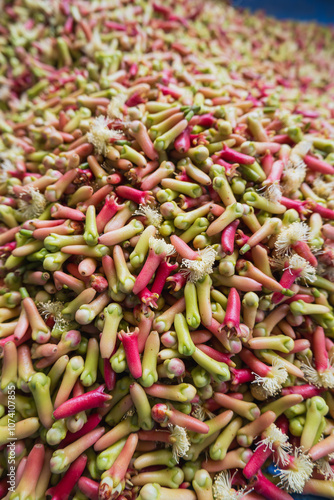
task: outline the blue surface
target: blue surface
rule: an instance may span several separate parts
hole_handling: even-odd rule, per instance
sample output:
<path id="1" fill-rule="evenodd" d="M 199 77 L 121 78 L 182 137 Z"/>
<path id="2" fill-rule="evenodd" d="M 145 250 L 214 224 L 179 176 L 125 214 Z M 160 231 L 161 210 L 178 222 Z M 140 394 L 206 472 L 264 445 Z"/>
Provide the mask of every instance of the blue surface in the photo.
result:
<path id="1" fill-rule="evenodd" d="M 296 500 L 325 500 L 323 499 L 325 498 L 316 496 L 310 495 L 305 495 L 295 494 L 290 495 Z M 268 469 L 266 469 L 269 474 L 276 475 L 277 473 L 278 468 L 272 463 L 271 465 L 266 468 Z"/>
<path id="2" fill-rule="evenodd" d="M 305 495 L 293 494 L 292 497 L 296 500 L 324 500 L 324 498 L 322 497 L 310 495 Z"/>
<path id="3" fill-rule="evenodd" d="M 321 23 L 334 23 L 334 0 L 254 0 L 232 0 L 232 4 L 236 7 L 248 8 L 252 10 L 262 9 L 269 15 L 285 19 L 287 18 L 299 20 L 316 20 Z"/>
<path id="4" fill-rule="evenodd" d="M 294 494 L 296 495 L 292 495 L 295 500 L 325 500 L 323 499 L 325 498 L 316 496 L 310 495 L 300 495 Z"/>

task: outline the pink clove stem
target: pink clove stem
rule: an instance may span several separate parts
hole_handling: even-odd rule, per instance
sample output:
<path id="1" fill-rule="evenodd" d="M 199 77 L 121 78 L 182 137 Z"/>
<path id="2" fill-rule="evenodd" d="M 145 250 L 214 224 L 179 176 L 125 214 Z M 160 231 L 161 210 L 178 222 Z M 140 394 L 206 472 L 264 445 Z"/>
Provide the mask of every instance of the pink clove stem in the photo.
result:
<path id="1" fill-rule="evenodd" d="M 268 177 L 269 176 L 274 162 L 274 158 L 272 154 L 268 151 L 264 156 L 261 161 L 261 164 L 266 176 Z"/>
<path id="2" fill-rule="evenodd" d="M 247 368 L 238 369 L 234 369 L 233 366 L 230 370 L 232 374 L 232 385 L 237 385 L 251 382 L 255 380 L 255 377 L 251 369 Z"/>
<path id="3" fill-rule="evenodd" d="M 135 77 L 137 75 L 138 71 L 138 64 L 136 63 L 132 63 L 129 69 L 129 73 L 131 77 Z"/>
<path id="4" fill-rule="evenodd" d="M 331 434 L 331 435 L 322 440 L 316 444 L 310 449 L 309 454 L 313 461 L 315 461 L 325 456 L 334 452 L 334 434 Z"/>
<path id="5" fill-rule="evenodd" d="M 329 365 L 329 361 L 328 354 L 326 347 L 326 339 L 325 335 L 324 330 L 320 325 L 315 330 L 312 336 L 312 348 L 316 370 L 319 372 L 323 372 L 328 369 Z"/>
<path id="6" fill-rule="evenodd" d="M 283 414 L 279 416 L 275 422 L 275 424 L 283 433 L 287 435 L 289 431 L 289 421 L 285 415 Z"/>
<path id="7" fill-rule="evenodd" d="M 224 149 L 220 152 L 220 156 L 225 160 L 246 165 L 252 165 L 255 161 L 253 157 L 236 151 L 224 145 Z"/>
<path id="8" fill-rule="evenodd" d="M 92 205 L 97 206 L 105 200 L 106 196 L 110 194 L 113 189 L 113 186 L 107 184 L 98 190 L 84 202 L 78 204 L 81 210 L 87 210 L 88 206 Z"/>
<path id="9" fill-rule="evenodd" d="M 181 167 L 180 172 L 174 177 L 178 180 L 185 182 L 193 182 L 193 180 L 192 178 L 188 176 L 184 167 Z"/>
<path id="10" fill-rule="evenodd" d="M 282 176 L 284 168 L 284 163 L 282 160 L 278 160 L 273 163 L 270 173 L 267 177 L 267 178 L 264 182 L 265 185 L 270 184 L 272 184 L 276 182 L 279 182 Z"/>
<path id="11" fill-rule="evenodd" d="M 169 7 L 165 6 L 162 5 L 155 2 L 153 2 L 153 10 L 158 13 L 163 15 L 163 17 L 171 18 L 170 17 L 171 13 L 171 9 Z"/>
<path id="12" fill-rule="evenodd" d="M 152 161 L 148 163 L 146 168 L 138 167 L 135 169 L 131 169 L 130 173 L 135 172 L 136 177 L 135 177 L 138 182 L 142 181 L 140 184 L 141 190 L 150 190 L 158 186 L 162 179 L 166 177 L 168 170 L 168 164 L 171 162 L 166 162 L 164 167 L 163 164 L 159 167 L 159 163 L 156 161 Z"/>
<path id="13" fill-rule="evenodd" d="M 205 330 L 198 330 L 191 332 L 191 337 L 194 343 L 194 344 L 198 345 L 199 344 L 204 344 L 212 338 L 212 334 L 209 331 Z"/>
<path id="14" fill-rule="evenodd" d="M 27 457 L 23 457 L 19 464 L 17 468 L 16 475 L 16 483 L 18 484 L 20 481 L 24 473 L 25 468 L 27 463 Z"/>
<path id="15" fill-rule="evenodd" d="M 140 186 L 142 190 L 149 190 L 158 185 L 160 181 L 164 176 L 160 177 L 160 171 L 158 174 L 159 161 L 153 160 L 147 163 L 146 167 L 136 167 L 130 169 L 129 174 L 131 177 L 132 181 L 141 182 Z"/>
<path id="16" fill-rule="evenodd" d="M 234 241 L 237 228 L 240 222 L 238 219 L 229 224 L 222 232 L 221 239 L 221 245 L 223 250 L 227 255 L 231 255 L 233 253 L 234 249 Z"/>
<path id="17" fill-rule="evenodd" d="M 106 27 L 111 30 L 119 31 L 123 31 L 123 32 L 127 31 L 127 26 L 123 24 L 118 23 L 113 21 L 109 21 L 109 20 L 105 22 Z"/>
<path id="18" fill-rule="evenodd" d="M 146 204 L 153 200 L 152 193 L 149 191 L 141 191 L 136 189 L 129 186 L 117 186 L 116 191 L 117 195 L 125 199 L 130 200 L 138 204 Z"/>
<path id="19" fill-rule="evenodd" d="M 227 333 L 221 329 L 221 324 L 213 318 L 210 326 L 207 325 L 208 330 L 219 340 L 224 347 L 228 349 L 231 354 L 235 354 L 239 353 L 242 347 L 241 343 L 239 339 L 233 338 L 229 339 Z"/>
<path id="20" fill-rule="evenodd" d="M 74 221 L 84 221 L 85 219 L 85 214 L 84 214 L 79 210 L 68 207 L 63 206 L 57 203 L 56 202 L 51 209 L 51 216 L 55 218 L 63 218 L 70 219 Z"/>
<path id="21" fill-rule="evenodd" d="M 289 268 L 284 270 L 281 278 L 279 283 L 282 287 L 286 289 L 290 289 L 295 280 L 299 277 L 302 271 L 302 269 L 295 269 Z M 274 292 L 272 299 L 272 303 L 276 304 L 282 300 L 285 296 L 279 292 Z"/>
<path id="22" fill-rule="evenodd" d="M 316 257 L 312 254 L 311 250 L 306 241 L 299 241 L 290 246 L 296 253 L 308 261 L 313 267 L 317 267 L 318 263 Z"/>
<path id="23" fill-rule="evenodd" d="M 87 142 L 86 142 L 71 150 L 71 154 L 74 154 L 72 153 L 79 155 L 81 160 L 86 159 L 93 151 L 93 145 Z M 108 105 L 107 100 L 105 100 L 101 102 L 101 105 L 104 101 L 106 105 Z M 65 156 L 68 154 L 64 153 L 64 157 Z"/>
<path id="24" fill-rule="evenodd" d="M 105 403 L 111 399 L 109 395 L 104 393 L 104 384 L 96 389 L 68 400 L 62 404 L 54 411 L 53 415 L 55 419 L 67 418 L 74 415 L 79 412 L 98 407 L 103 407 Z"/>
<path id="25" fill-rule="evenodd" d="M 99 500 L 99 483 L 87 477 L 83 476 L 79 478 L 78 485 L 78 486 L 80 490 L 84 495 L 91 500 Z"/>
<path id="26" fill-rule="evenodd" d="M 326 347 L 327 351 L 328 351 L 334 347 L 334 344 L 332 340 L 330 340 L 327 336 L 325 340 L 326 344 Z"/>
<path id="27" fill-rule="evenodd" d="M 208 128 L 212 127 L 216 122 L 216 118 L 210 113 L 205 113 L 207 114 L 200 115 L 196 115 L 190 120 L 189 125 L 192 126 L 197 125 L 202 126 Z"/>
<path id="28" fill-rule="evenodd" d="M 116 381 L 116 374 L 112 368 L 111 367 L 109 359 L 104 358 L 103 361 L 103 370 L 104 380 L 106 384 L 108 391 L 112 391 L 115 387 Z"/>
<path id="29" fill-rule="evenodd" d="M 233 362 L 232 361 L 231 362 L 230 355 L 220 352 L 209 346 L 205 344 L 196 344 L 197 347 L 203 352 L 213 359 L 217 361 L 226 363 L 229 366 L 235 366 Z"/>
<path id="30" fill-rule="evenodd" d="M 141 270 L 137 278 L 133 288 L 133 293 L 136 295 L 146 287 L 150 281 L 153 275 L 164 258 L 166 254 L 163 252 L 157 255 L 153 248 L 150 248 L 149 253 L 144 265 Z"/>
<path id="31" fill-rule="evenodd" d="M 102 293 L 108 289 L 108 282 L 103 276 L 96 274 L 91 274 L 89 282 L 89 286 L 95 290 L 99 293 Z"/>
<path id="32" fill-rule="evenodd" d="M 13 334 L 4 338 L 0 339 L 0 353 L 2 350 L 4 345 L 8 342 L 14 342 L 17 347 L 22 344 L 29 340 L 31 337 L 31 330 L 30 327 L 20 339 L 16 339 Z"/>
<path id="33" fill-rule="evenodd" d="M 170 443 L 170 439 L 171 433 L 168 431 L 159 430 L 155 430 L 147 431 L 139 430 L 137 434 L 140 441 L 148 441 L 159 442 Z"/>
<path id="34" fill-rule="evenodd" d="M 87 462 L 87 455 L 81 455 L 72 463 L 67 471 L 60 481 L 57 485 L 47 490 L 46 495 L 52 496 L 52 500 L 67 500 L 72 490 L 76 485 L 84 470 Z"/>
<path id="35" fill-rule="evenodd" d="M 29 327 L 29 321 L 26 312 L 24 308 L 22 308 L 21 311 L 17 324 L 14 331 L 14 339 L 17 341 L 21 340 L 24 335 L 26 334 Z"/>
<path id="36" fill-rule="evenodd" d="M 187 152 L 190 148 L 191 144 L 190 137 L 190 130 L 188 126 L 175 140 L 174 143 L 174 147 L 178 152 L 183 153 L 187 153 Z"/>
<path id="37" fill-rule="evenodd" d="M 276 486 L 259 471 L 256 480 L 253 484 L 254 490 L 258 493 L 262 495 L 268 500 L 273 500 L 271 499 L 280 500 L 293 500 L 293 497 L 285 491 L 281 489 Z"/>
<path id="38" fill-rule="evenodd" d="M 169 95 L 173 97 L 175 99 L 179 99 L 182 95 L 182 94 L 181 90 L 178 90 L 170 88 L 161 84 L 157 84 L 158 89 L 159 88 L 163 95 Z"/>
<path id="39" fill-rule="evenodd" d="M 159 297 L 157 293 L 152 293 L 146 286 L 144 289 L 140 291 L 137 295 L 141 302 L 146 305 L 154 309 L 156 309 L 158 306 L 156 302 L 156 301 Z"/>
<path id="40" fill-rule="evenodd" d="M 67 271 L 73 276 L 79 280 L 81 280 L 86 283 L 88 283 L 89 279 L 89 277 L 85 277 L 80 274 L 78 265 L 73 263 L 69 263 L 67 266 Z"/>
<path id="41" fill-rule="evenodd" d="M 98 214 L 97 213 L 96 219 L 97 231 L 99 234 L 103 232 L 105 226 L 111 219 L 124 205 L 118 205 L 116 200 L 114 196 L 109 196 L 106 200 L 104 205 Z"/>
<path id="42" fill-rule="evenodd" d="M 284 396 L 291 394 L 298 394 L 302 395 L 305 400 L 312 397 L 322 395 L 320 394 L 326 390 L 325 388 L 318 388 L 314 386 L 307 384 L 303 384 L 305 385 L 284 387 L 281 392 L 281 395 Z"/>
<path id="43" fill-rule="evenodd" d="M 209 193 L 210 197 L 211 200 L 216 203 L 220 203 L 221 201 L 220 197 L 217 191 L 215 191 L 211 184 L 206 187 Z M 214 216 L 218 216 L 222 214 L 223 213 L 225 209 L 220 205 L 217 205 L 217 204 L 212 207 L 211 212 Z M 222 160 L 218 160 L 218 163 L 221 164 L 220 161 Z M 219 211 L 218 211 L 214 209 L 218 209 L 219 207 Z"/>
<path id="44" fill-rule="evenodd" d="M 138 434 L 133 433 L 128 436 L 126 443 L 123 448 L 113 464 L 110 469 L 106 471 L 103 475 L 111 478 L 114 484 L 118 484 L 124 479 L 126 474 L 132 458 L 137 446 L 138 442 Z M 100 484 L 99 492 L 100 498 L 105 498 L 104 495 L 106 492 L 106 490 L 109 491 L 110 487 L 107 482 L 105 484 L 102 477 L 102 481 Z"/>
<path id="45" fill-rule="evenodd" d="M 123 175 L 122 175 L 118 173 L 112 173 L 114 174 L 110 174 L 107 178 L 107 183 L 113 185 L 120 184 L 124 179 Z"/>
<path id="46" fill-rule="evenodd" d="M 334 220 L 334 211 L 317 203 L 313 203 L 311 204 L 313 211 L 321 215 L 321 217 L 326 219 L 333 220 Z"/>
<path id="47" fill-rule="evenodd" d="M 227 174 L 230 174 L 234 167 L 233 166 L 233 165 L 227 162 L 221 158 L 219 157 L 220 153 L 217 154 L 212 156 L 212 159 L 215 164 L 218 164 L 224 167 Z"/>
<path id="48" fill-rule="evenodd" d="M 129 97 L 125 103 L 126 106 L 129 107 L 138 106 L 136 105 L 141 104 L 145 102 L 145 99 L 141 96 L 140 96 L 138 92 L 135 92 Z M 143 147 L 142 148 L 146 155 L 147 153 L 147 151 L 146 153 Z"/>
<path id="49" fill-rule="evenodd" d="M 329 224 L 326 224 L 322 226 L 322 233 L 325 238 L 330 240 L 334 241 L 334 226 L 333 226 Z M 3 235 L 4 234 L 2 234 L 0 237 L 0 240 Z M 6 234 L 9 232 L 5 232 L 7 233 L 3 233 Z"/>
<path id="50" fill-rule="evenodd" d="M 166 422 L 166 417 L 171 424 L 180 426 L 186 428 L 187 430 L 203 434 L 207 434 L 209 431 L 209 426 L 203 422 L 189 415 L 187 415 L 173 408 L 169 408 L 166 404 L 157 403 L 152 409 L 152 418 L 157 422 Z"/>
<path id="51" fill-rule="evenodd" d="M 97 263 L 97 262 L 94 258 L 88 257 L 89 258 L 85 258 L 79 263 L 78 268 L 79 275 L 83 278 L 82 279 L 86 278 L 90 278 L 92 274 L 96 271 Z"/>
<path id="52" fill-rule="evenodd" d="M 74 433 L 68 432 L 66 436 L 58 446 L 58 449 L 62 449 L 74 442 L 78 439 L 85 435 L 89 432 L 95 429 L 99 424 L 101 422 L 102 416 L 97 413 L 95 413 L 88 416 L 87 421 L 80 430 Z"/>
<path id="53" fill-rule="evenodd" d="M 185 285 L 187 280 L 185 276 L 179 272 L 167 278 L 167 282 L 170 289 L 174 292 L 176 292 L 182 289 Z"/>
<path id="54" fill-rule="evenodd" d="M 334 167 L 328 163 L 324 161 L 310 155 L 305 155 L 303 159 L 307 166 L 310 170 L 324 174 L 334 175 Z"/>
<path id="55" fill-rule="evenodd" d="M 158 154 L 154 147 L 149 135 L 147 129 L 142 122 L 138 121 L 133 121 L 129 127 L 129 131 L 134 137 L 138 143 L 145 155 L 152 160 L 156 160 L 158 158 Z M 126 105 L 129 106 L 128 101 L 127 101 Z M 144 100 L 140 102 L 145 102 Z"/>
<path id="56" fill-rule="evenodd" d="M 226 309 L 226 313 L 223 321 L 221 325 L 220 324 L 220 329 L 228 332 L 229 333 L 235 332 L 238 335 L 240 335 L 240 320 L 241 302 L 239 294 L 236 288 L 231 288 L 228 297 Z"/>
<path id="57" fill-rule="evenodd" d="M 74 398 L 75 398 L 84 394 L 85 392 L 84 387 L 81 382 L 80 380 L 77 380 L 73 388 L 73 392 L 72 393 Z"/>
<path id="58" fill-rule="evenodd" d="M 130 331 L 126 332 L 122 331 L 118 333 L 118 337 L 121 341 L 123 345 L 127 361 L 127 364 L 130 372 L 134 378 L 140 378 L 142 375 L 142 368 L 139 354 L 138 345 L 138 339 L 139 329 L 137 326 L 134 331 Z"/>
<path id="59" fill-rule="evenodd" d="M 176 264 L 171 264 L 167 261 L 163 260 L 160 264 L 156 272 L 155 278 L 151 288 L 151 293 L 154 293 L 158 295 L 158 298 L 161 294 L 167 279 L 172 271 L 176 270 L 179 266 Z"/>
<path id="60" fill-rule="evenodd" d="M 292 145 L 293 143 L 289 137 L 288 134 L 279 134 L 274 136 L 275 142 L 276 143 L 283 144 L 287 144 Z M 280 153 L 281 155 L 281 152 Z"/>
<path id="61" fill-rule="evenodd" d="M 144 351 L 145 344 L 148 336 L 151 331 L 151 328 L 154 317 L 154 313 L 147 305 L 136 306 L 135 311 L 135 316 L 138 321 L 139 334 L 138 337 L 138 350 L 140 354 Z"/>
<path id="62" fill-rule="evenodd" d="M 24 495 L 25 491 L 27 488 L 31 495 L 33 495 L 43 466 L 45 455 L 45 450 L 43 444 L 35 444 L 31 450 L 27 458 L 26 464 L 17 488 L 17 493 Z"/>
<path id="63" fill-rule="evenodd" d="M 243 473 L 246 478 L 249 479 L 256 475 L 256 474 L 261 472 L 260 470 L 266 461 L 272 454 L 270 447 L 264 444 L 262 444 L 255 450 L 252 456 L 243 470 Z"/>
<path id="64" fill-rule="evenodd" d="M 267 377 L 269 373 L 270 375 L 271 369 L 272 368 L 262 362 L 250 351 L 244 348 L 239 354 L 239 355 L 242 360 L 251 370 L 257 374 L 262 377 Z"/>
<path id="65" fill-rule="evenodd" d="M 6 244 L 11 242 L 15 237 L 16 233 L 20 230 L 21 226 L 17 226 L 6 231 L 1 234 L 0 235 L 0 245 L 2 246 Z"/>
<path id="66" fill-rule="evenodd" d="M 294 340 L 294 347 L 290 352 L 290 354 L 295 354 L 310 348 L 310 341 L 306 339 L 296 339 L 298 340 Z M 302 298 L 301 300 L 303 300 Z"/>
<path id="67" fill-rule="evenodd" d="M 79 294 L 85 289 L 85 285 L 84 282 L 79 279 L 78 279 L 73 276 L 63 272 L 64 271 L 55 271 L 53 275 L 54 279 L 60 286 L 61 289 L 63 284 L 64 285 L 65 285 L 72 290 L 77 294 Z"/>
<path id="68" fill-rule="evenodd" d="M 283 196 L 279 199 L 280 204 L 284 205 L 287 209 L 295 209 L 298 213 L 302 215 L 306 215 L 309 211 L 308 207 L 309 203 L 309 201 L 303 200 L 305 201 L 289 199 Z"/>
<path id="69" fill-rule="evenodd" d="M 198 198 L 192 198 L 185 195 L 180 195 L 181 201 L 182 199 L 182 203 L 180 206 L 182 210 L 188 210 L 186 209 L 197 207 L 210 201 L 211 197 L 210 196 L 205 194 L 206 195 L 202 195 Z"/>
<path id="70" fill-rule="evenodd" d="M 17 243 L 13 241 L 14 242 L 7 243 L 6 245 L 0 246 L 0 254 L 9 253 L 10 253 L 17 247 Z"/>
<path id="71" fill-rule="evenodd" d="M 283 303 L 288 304 L 289 304 L 295 301 L 302 300 L 307 303 L 313 303 L 314 301 L 314 297 L 309 295 L 303 294 L 297 294 L 292 297 L 289 298 Z M 292 350 L 291 353 L 293 352 Z M 298 352 L 297 350 L 296 352 Z"/>
<path id="72" fill-rule="evenodd" d="M 200 258 L 199 254 L 195 251 L 190 248 L 182 239 L 175 235 L 172 235 L 170 238 L 171 242 L 175 249 L 178 254 L 183 258 L 191 260 L 199 260 Z"/>

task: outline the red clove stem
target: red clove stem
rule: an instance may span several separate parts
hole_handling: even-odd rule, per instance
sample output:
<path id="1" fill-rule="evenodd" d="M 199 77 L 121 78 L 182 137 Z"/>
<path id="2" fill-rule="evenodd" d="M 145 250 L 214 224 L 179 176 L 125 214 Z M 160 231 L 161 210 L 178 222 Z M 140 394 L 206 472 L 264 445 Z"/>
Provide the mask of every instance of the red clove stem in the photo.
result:
<path id="1" fill-rule="evenodd" d="M 226 313 L 223 321 L 219 329 L 229 332 L 228 333 L 236 332 L 237 335 L 240 335 L 240 320 L 241 302 L 239 294 L 236 288 L 231 288 L 229 292 L 226 309 Z"/>
<path id="2" fill-rule="evenodd" d="M 224 149 L 220 152 L 220 156 L 225 160 L 246 165 L 252 165 L 255 161 L 253 157 L 236 151 L 224 145 Z"/>
<path id="3" fill-rule="evenodd" d="M 280 500 L 293 500 L 293 497 L 285 491 L 281 489 L 276 486 L 269 480 L 259 471 L 256 480 L 253 484 L 254 490 L 258 493 L 262 495 L 268 500 L 273 500 L 271 499 Z"/>
<path id="4" fill-rule="evenodd" d="M 329 362 L 328 353 L 326 347 L 326 339 L 324 329 L 319 325 L 315 330 L 314 334 L 312 336 L 312 345 L 316 370 L 320 372 L 324 372 L 329 366 Z"/>
<path id="5" fill-rule="evenodd" d="M 130 200 L 138 204 L 144 204 L 144 205 L 150 202 L 152 198 L 152 193 L 149 191 L 141 191 L 136 189 L 129 186 L 117 186 L 116 191 L 117 195 L 125 199 Z"/>
<path id="6" fill-rule="evenodd" d="M 291 394 L 298 394 L 302 395 L 305 400 L 312 397 L 322 395 L 320 394 L 326 390 L 325 388 L 318 388 L 314 386 L 307 384 L 303 384 L 305 385 L 284 387 L 281 392 L 281 395 L 284 396 Z"/>
<path id="7" fill-rule="evenodd" d="M 151 288 L 151 293 L 155 293 L 159 296 L 161 295 L 162 291 L 167 279 L 172 271 L 176 270 L 179 266 L 176 264 L 171 264 L 167 261 L 162 261 L 159 266 L 156 272 L 155 278 Z"/>
<path id="8" fill-rule="evenodd" d="M 233 253 L 234 247 L 234 241 L 237 228 L 240 222 L 238 219 L 229 224 L 222 232 L 221 239 L 221 245 L 223 250 L 227 255 L 231 255 Z"/>
<path id="9" fill-rule="evenodd" d="M 47 490 L 46 494 L 52 496 L 52 500 L 64 500 L 68 499 L 71 492 L 77 483 L 83 472 L 85 468 L 87 461 L 87 455 L 81 455 L 72 463 L 67 471 L 60 481 L 57 485 Z"/>
<path id="10" fill-rule="evenodd" d="M 138 339 L 139 329 L 137 326 L 134 331 L 130 331 L 126 332 L 123 331 L 119 332 L 118 337 L 121 341 L 123 345 L 127 361 L 127 364 L 130 371 L 134 378 L 140 378 L 142 375 L 142 368 L 139 354 L 138 345 Z"/>
<path id="11" fill-rule="evenodd" d="M 266 461 L 272 454 L 270 447 L 264 444 L 262 444 L 256 449 L 243 470 L 243 473 L 246 478 L 249 479 L 261 472 L 260 470 Z"/>
<path id="12" fill-rule="evenodd" d="M 109 359 L 104 358 L 103 361 L 103 372 L 104 378 L 108 391 L 112 391 L 114 389 L 116 382 L 116 374 L 112 368 L 111 367 Z"/>
<path id="13" fill-rule="evenodd" d="M 188 126 L 175 140 L 174 143 L 174 147 L 178 152 L 183 153 L 187 153 L 187 152 L 190 148 L 191 144 L 190 137 L 190 131 Z"/>
<path id="14" fill-rule="evenodd" d="M 105 387 L 104 384 L 96 389 L 68 400 L 61 405 L 54 411 L 53 415 L 55 419 L 67 418 L 76 414 L 82 411 L 99 407 L 103 407 L 105 403 L 111 399 L 111 396 L 103 392 Z"/>

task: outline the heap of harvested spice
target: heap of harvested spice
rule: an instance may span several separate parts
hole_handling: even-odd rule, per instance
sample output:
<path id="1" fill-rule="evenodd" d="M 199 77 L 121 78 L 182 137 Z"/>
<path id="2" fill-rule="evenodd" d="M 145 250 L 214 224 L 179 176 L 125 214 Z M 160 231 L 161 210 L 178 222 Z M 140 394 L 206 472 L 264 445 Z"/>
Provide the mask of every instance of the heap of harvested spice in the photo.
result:
<path id="1" fill-rule="evenodd" d="M 315 25 L 280 22 L 210 2 L 76 1 L 4 1 L 0 34 L 0 248 L 1 252 L 0 339 L 1 370 L 0 415 L 0 497 L 12 500 L 34 499 L 205 500 L 286 500 L 300 492 L 334 498 L 334 138 L 333 29 Z M 15 438 L 15 486 L 8 483 L 7 443 Z"/>

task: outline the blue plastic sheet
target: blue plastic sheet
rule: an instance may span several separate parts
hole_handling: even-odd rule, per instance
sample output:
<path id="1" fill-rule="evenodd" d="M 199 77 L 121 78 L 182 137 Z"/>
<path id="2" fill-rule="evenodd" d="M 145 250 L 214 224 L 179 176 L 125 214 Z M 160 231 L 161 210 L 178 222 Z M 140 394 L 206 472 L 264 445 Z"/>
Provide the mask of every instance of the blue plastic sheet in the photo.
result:
<path id="1" fill-rule="evenodd" d="M 325 498 L 321 497 L 310 495 L 292 494 L 291 496 L 296 500 L 325 500 L 323 499 Z M 277 474 L 277 467 L 272 463 L 266 470 L 268 473 L 273 475 Z"/>
<path id="2" fill-rule="evenodd" d="M 323 499 L 325 498 L 316 496 L 310 495 L 299 495 L 295 494 L 297 495 L 292 495 L 295 500 L 325 500 Z"/>
<path id="3" fill-rule="evenodd" d="M 321 23 L 334 23 L 334 0 L 281 0 L 277 1 L 269 0 L 232 0 L 232 4 L 236 7 L 248 8 L 252 10 L 262 9 L 269 15 L 281 18 L 287 18 L 299 20 L 315 20 Z"/>

